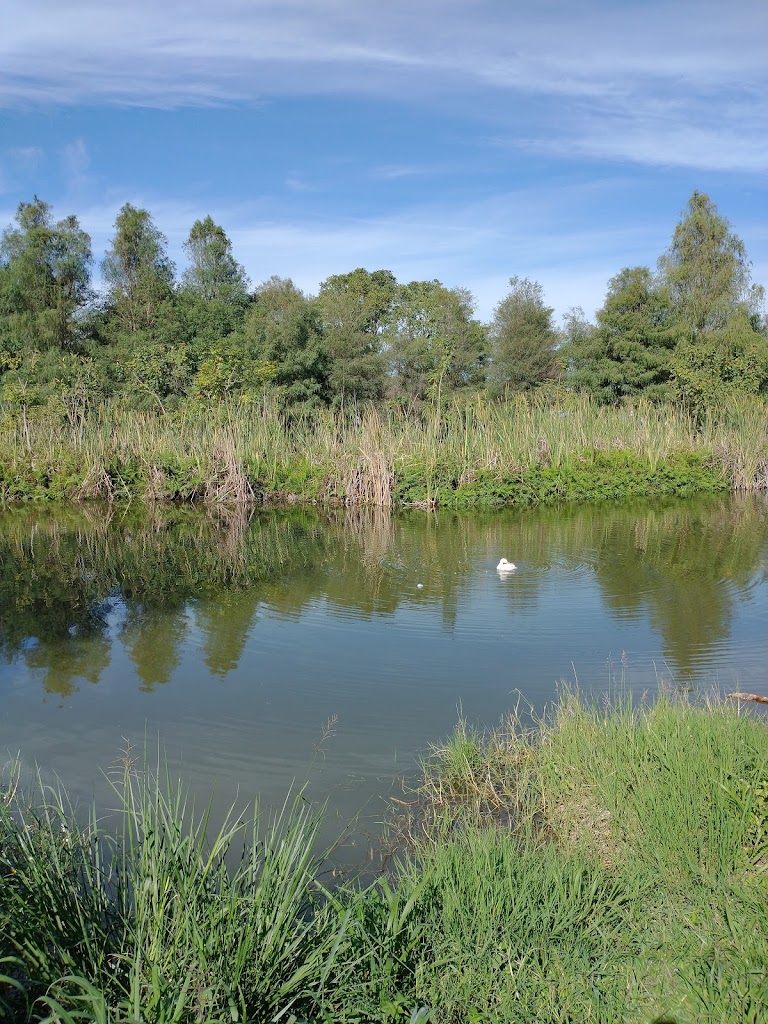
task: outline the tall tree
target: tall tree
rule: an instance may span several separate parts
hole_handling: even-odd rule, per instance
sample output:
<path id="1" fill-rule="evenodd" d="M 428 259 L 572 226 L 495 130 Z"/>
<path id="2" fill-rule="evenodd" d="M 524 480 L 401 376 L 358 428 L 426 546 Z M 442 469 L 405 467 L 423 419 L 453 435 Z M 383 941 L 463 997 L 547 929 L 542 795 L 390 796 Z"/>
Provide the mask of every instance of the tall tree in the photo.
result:
<path id="1" fill-rule="evenodd" d="M 515 276 L 510 279 L 510 293 L 496 306 L 489 332 L 491 359 L 489 378 L 492 392 L 501 393 L 509 389 L 516 390 L 528 389 L 559 376 L 560 369 L 555 352 L 559 339 L 552 320 L 554 309 L 545 305 L 542 286 L 537 282 Z"/>
<path id="2" fill-rule="evenodd" d="M 388 354 L 393 376 L 392 385 L 395 396 L 422 401 L 427 398 L 439 401 L 443 396 L 463 388 L 480 385 L 484 379 L 486 358 L 487 338 L 483 325 L 473 318 L 474 302 L 471 292 L 461 288 L 448 289 L 438 280 L 414 281 L 398 287 L 386 332 L 389 347 Z"/>
<path id="3" fill-rule="evenodd" d="M 54 224 L 50 205 L 35 196 L 32 202 L 18 204 L 15 227 L 9 225 L 0 238 L 0 349 L 8 352 L 57 347 L 63 349 L 71 347 L 77 336 L 76 314 L 90 298 L 91 245 L 89 236 L 80 228 L 77 218 L 71 215 Z"/>
<path id="4" fill-rule="evenodd" d="M 183 274 L 180 287 L 176 295 L 175 316 L 178 337 L 190 344 L 199 360 L 210 360 L 215 353 L 221 354 L 224 341 L 242 326 L 250 300 L 249 290 L 250 284 L 244 269 L 233 257 L 231 243 L 223 229 L 209 217 L 195 222 L 184 245 L 190 264 Z"/>
<path id="5" fill-rule="evenodd" d="M 669 289 L 673 309 L 681 325 L 681 336 L 672 360 L 674 384 L 679 397 L 697 409 L 717 401 L 727 400 L 737 392 L 755 393 L 768 388 L 768 345 L 760 329 L 760 307 L 764 294 L 762 287 L 751 285 L 750 264 L 742 241 L 735 234 L 707 195 L 694 191 L 683 217 L 676 227 L 670 248 L 659 262 L 660 272 Z"/>
<path id="6" fill-rule="evenodd" d="M 313 405 L 325 401 L 328 393 L 328 357 L 324 348 L 317 307 L 290 279 L 272 277 L 257 288 L 255 300 L 248 313 L 243 330 L 243 342 L 260 375 L 266 365 L 274 369 L 270 376 L 280 398 L 287 404 L 299 403 Z"/>
<path id="7" fill-rule="evenodd" d="M 326 348 L 330 359 L 329 384 L 333 401 L 340 404 L 347 399 L 377 399 L 383 395 L 386 381 L 384 361 L 382 351 L 382 332 L 392 307 L 397 285 L 393 274 L 386 270 L 369 271 L 359 268 L 349 273 L 331 276 L 321 284 L 318 300 Z"/>
<path id="8" fill-rule="evenodd" d="M 108 287 L 108 299 L 111 317 L 119 333 L 128 335 L 141 331 L 152 331 L 156 326 L 162 304 L 171 297 L 175 269 L 166 252 L 167 240 L 155 225 L 149 212 L 126 203 L 121 209 L 115 221 L 115 235 L 102 263 L 103 274 Z"/>
<path id="9" fill-rule="evenodd" d="M 703 331 L 722 330 L 734 316 L 743 314 L 761 296 L 750 287 L 750 265 L 743 242 L 733 233 L 727 220 L 718 213 L 716 205 L 706 194 L 694 191 L 682 218 L 676 227 L 670 248 L 659 260 L 659 268 L 663 281 L 667 285 L 675 312 L 690 338 L 694 339 Z"/>
<path id="10" fill-rule="evenodd" d="M 597 313 L 597 327 L 590 331 L 581 331 L 568 349 L 572 367 L 571 380 L 574 385 L 590 392 L 602 402 L 615 403 L 626 397 L 642 395 L 655 401 L 670 396 L 671 362 L 672 352 L 679 336 L 679 329 L 671 310 L 667 291 L 656 283 L 648 267 L 623 268 L 610 282 L 604 305 Z"/>
<path id="11" fill-rule="evenodd" d="M 206 301 L 242 306 L 247 303 L 249 284 L 244 268 L 234 259 L 231 242 L 223 228 L 216 224 L 209 215 L 204 220 L 196 220 L 183 247 L 191 263 L 182 276 L 182 288 L 193 292 Z"/>

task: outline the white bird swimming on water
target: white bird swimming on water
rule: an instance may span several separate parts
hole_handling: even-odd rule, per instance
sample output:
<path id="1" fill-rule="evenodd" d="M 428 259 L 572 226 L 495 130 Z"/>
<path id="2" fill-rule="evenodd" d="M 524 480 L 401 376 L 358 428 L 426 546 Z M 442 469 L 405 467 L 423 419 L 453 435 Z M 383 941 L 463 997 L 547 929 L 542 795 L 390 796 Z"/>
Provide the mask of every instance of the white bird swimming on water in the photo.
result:
<path id="1" fill-rule="evenodd" d="M 502 573 L 514 571 L 516 569 L 516 565 L 513 563 L 508 561 L 506 558 L 502 557 L 496 568 L 499 573 Z"/>

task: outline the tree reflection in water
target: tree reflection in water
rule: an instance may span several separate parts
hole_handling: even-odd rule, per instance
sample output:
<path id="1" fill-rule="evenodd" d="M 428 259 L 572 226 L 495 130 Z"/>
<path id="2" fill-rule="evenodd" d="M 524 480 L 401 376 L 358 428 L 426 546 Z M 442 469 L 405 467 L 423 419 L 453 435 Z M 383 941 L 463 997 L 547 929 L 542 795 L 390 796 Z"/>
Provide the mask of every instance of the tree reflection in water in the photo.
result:
<path id="1" fill-rule="evenodd" d="M 454 630 L 478 577 L 478 562 L 504 554 L 525 565 L 502 595 L 513 611 L 534 610 L 548 573 L 587 573 L 598 584 L 604 606 L 616 618 L 646 617 L 661 637 L 665 657 L 681 677 L 692 671 L 700 652 L 716 647 L 729 633 L 735 601 L 748 600 L 754 586 L 765 579 L 768 544 L 768 506 L 763 498 L 753 497 L 568 507 L 473 515 L 408 512 L 393 516 L 382 510 L 338 510 L 329 514 L 309 509 L 211 515 L 188 508 L 139 512 L 97 507 L 49 511 L 11 509 L 0 515 L 0 656 L 8 663 L 20 658 L 41 680 L 47 692 L 68 696 L 85 680 L 96 685 L 109 665 L 115 638 L 121 643 L 133 665 L 140 689 L 149 690 L 170 680 L 179 661 L 179 649 L 194 629 L 210 674 L 222 678 L 239 666 L 251 631 L 263 607 L 272 615 L 298 620 L 310 604 L 322 601 L 336 614 L 362 619 L 389 615 L 422 600 L 439 610 L 445 630 Z"/>

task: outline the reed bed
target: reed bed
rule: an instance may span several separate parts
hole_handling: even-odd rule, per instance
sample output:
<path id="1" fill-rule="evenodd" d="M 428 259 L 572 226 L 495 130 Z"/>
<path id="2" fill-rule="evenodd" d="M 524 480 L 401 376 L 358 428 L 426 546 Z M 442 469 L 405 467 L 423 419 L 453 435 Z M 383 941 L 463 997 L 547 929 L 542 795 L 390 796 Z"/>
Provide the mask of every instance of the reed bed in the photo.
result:
<path id="1" fill-rule="evenodd" d="M 265 823 L 263 815 L 229 816 L 219 830 L 187 804 L 181 785 L 127 762 L 116 784 L 118 824 L 109 828 L 94 810 L 82 820 L 59 791 L 26 792 L 12 768 L 0 788 L 0 1012 L 18 1024 L 136 1024 L 279 1021 L 312 1024 L 409 1021 L 413 1024 L 577 1022 L 742 1022 L 762 1024 L 768 980 L 768 944 L 764 924 L 768 895 L 768 728 L 764 719 L 726 701 L 667 698 L 635 707 L 627 699 L 597 706 L 567 691 L 552 712 L 530 727 L 514 714 L 495 732 L 476 731 L 465 724 L 429 757 L 408 818 L 392 824 L 398 850 L 390 871 L 372 883 L 325 887 L 322 855 L 315 852 L 317 815 L 298 798 Z"/>
<path id="2" fill-rule="evenodd" d="M 555 401 L 524 395 L 502 404 L 477 397 L 474 401 L 413 413 L 388 407 L 287 415 L 270 402 L 209 407 L 189 405 L 174 413 L 134 411 L 114 402 L 94 410 L 77 425 L 57 419 L 46 410 L 32 410 L 23 418 L 0 414 L 0 493 L 8 500 L 39 497 L 120 499 L 139 495 L 149 501 L 186 500 L 237 504 L 272 498 L 348 504 L 446 504 L 464 488 L 470 501 L 493 504 L 581 496 L 568 490 L 568 479 L 584 475 L 583 490 L 603 496 L 588 471 L 598 465 L 600 480 L 617 476 L 615 467 L 642 466 L 647 479 L 631 486 L 653 490 L 659 470 L 676 463 L 682 481 L 694 461 L 709 474 L 689 474 L 688 489 L 712 489 L 715 482 L 740 491 L 768 490 L 768 405 L 755 399 L 696 421 L 679 407 L 642 404 L 617 408 L 601 406 L 584 397 L 565 394 Z M 509 487 L 493 495 L 497 483 Z"/>

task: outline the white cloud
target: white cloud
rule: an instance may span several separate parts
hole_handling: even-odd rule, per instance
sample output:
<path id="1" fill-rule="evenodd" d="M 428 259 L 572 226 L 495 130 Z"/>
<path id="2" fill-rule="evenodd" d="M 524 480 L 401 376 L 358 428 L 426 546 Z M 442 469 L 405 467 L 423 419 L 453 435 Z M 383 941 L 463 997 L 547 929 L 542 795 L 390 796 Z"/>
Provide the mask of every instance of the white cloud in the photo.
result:
<path id="1" fill-rule="evenodd" d="M 232 240 L 234 253 L 255 284 L 275 274 L 292 278 L 301 289 L 314 294 L 325 277 L 359 267 L 391 269 L 400 281 L 439 278 L 448 286 L 468 286 L 477 299 L 477 315 L 486 320 L 507 291 L 509 278 L 516 274 L 537 280 L 543 285 L 547 301 L 560 317 L 572 305 L 582 305 L 589 315 L 602 304 L 608 279 L 624 265 L 653 264 L 672 234 L 669 224 L 635 224 L 629 208 L 625 222 L 587 231 L 568 215 L 623 183 L 605 181 L 562 187 L 554 198 L 550 189 L 526 189 L 462 206 L 437 204 L 416 209 L 403 208 L 385 216 L 341 220 L 317 217 L 299 222 L 287 212 L 278 218 L 266 203 L 239 203 L 202 210 L 189 202 L 169 202 L 152 196 L 131 196 L 128 200 L 151 211 L 157 227 L 168 237 L 170 256 L 183 268 L 183 243 L 194 220 L 209 212 L 225 229 Z M 98 258 L 110 242 L 119 203 L 104 203 L 80 211 L 80 223 L 91 235 Z"/>
<path id="2" fill-rule="evenodd" d="M 267 95 L 332 93 L 367 94 L 461 104 L 475 109 L 477 116 L 500 122 L 509 136 L 557 152 L 569 143 L 575 152 L 596 157 L 701 167 L 758 170 L 766 167 L 766 118 L 768 7 L 763 0 L 700 0 L 693 11 L 689 0 L 654 0 L 624 4 L 603 0 L 512 3 L 507 0 L 389 0 L 216 0 L 173 0 L 159 6 L 150 0 L 108 4 L 100 0 L 32 0 L 4 23 L 0 51 L 0 104 L 106 102 L 164 107 L 257 100 Z M 538 101 L 532 132 L 520 130 L 526 98 Z"/>
<path id="3" fill-rule="evenodd" d="M 302 193 L 309 193 L 318 191 L 318 187 L 312 183 L 307 181 L 299 172 L 292 172 L 286 177 L 285 186 L 292 191 Z"/>
<path id="4" fill-rule="evenodd" d="M 383 165 L 372 169 L 370 173 L 372 178 L 383 180 L 394 180 L 402 178 L 409 178 L 433 174 L 438 170 L 437 168 L 418 165 L 396 164 L 391 165 Z"/>
<path id="5" fill-rule="evenodd" d="M 90 165 L 90 158 L 85 141 L 80 137 L 63 146 L 60 153 L 65 177 L 69 191 L 76 191 L 91 183 L 91 179 L 87 172 Z"/>
<path id="6" fill-rule="evenodd" d="M 36 168 L 44 158 L 45 154 L 43 149 L 38 146 L 27 146 L 25 147 L 14 147 L 8 151 L 8 155 L 13 164 L 18 168 L 22 170 L 30 170 Z"/>

